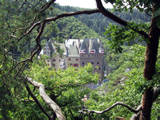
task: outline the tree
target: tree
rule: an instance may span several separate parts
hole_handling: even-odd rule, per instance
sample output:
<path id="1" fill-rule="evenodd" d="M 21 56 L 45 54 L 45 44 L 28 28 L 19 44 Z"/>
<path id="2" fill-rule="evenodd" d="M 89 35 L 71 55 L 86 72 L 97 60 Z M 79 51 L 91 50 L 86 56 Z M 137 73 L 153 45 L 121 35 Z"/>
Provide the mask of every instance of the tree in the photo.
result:
<path id="1" fill-rule="evenodd" d="M 131 27 L 129 25 L 129 23 L 118 17 L 112 14 L 107 10 L 103 7 L 101 0 L 96 0 L 98 9 L 102 12 L 101 13 L 107 17 L 111 18 L 113 20 L 123 26 L 129 26 L 129 27 L 136 32 L 137 32 L 146 39 L 148 39 L 148 42 L 146 48 L 145 60 L 144 71 L 144 78 L 149 81 L 150 80 L 152 80 L 153 76 L 156 72 L 155 66 L 156 64 L 158 47 L 159 39 L 159 35 L 160 31 L 159 26 L 159 16 L 158 12 L 159 8 L 158 2 L 157 0 L 149 1 L 142 1 L 138 2 L 138 7 L 136 1 L 128 1 L 128 0 L 125 2 L 119 1 L 113 2 L 115 1 L 108 1 L 115 5 L 114 7 L 120 9 L 127 9 L 127 6 L 125 6 L 126 3 L 129 5 L 130 5 L 129 8 L 131 10 L 135 7 L 137 6 L 138 9 L 144 11 L 146 8 L 147 12 L 152 12 L 152 16 L 150 29 L 148 34 L 144 31 L 139 30 Z M 155 99 L 158 96 L 156 92 L 154 92 L 154 88 L 153 87 L 149 87 L 148 89 L 147 87 L 142 97 L 142 101 L 141 106 L 142 104 L 142 110 L 141 110 L 139 119 L 144 120 L 150 120 L 150 117 L 152 105 Z"/>
<path id="2" fill-rule="evenodd" d="M 1 88 L 5 90 L 6 94 L 1 97 L 7 100 L 14 98 L 10 95 L 16 95 L 16 90 L 24 87 L 23 84 L 26 80 L 22 79 L 24 75 L 23 72 L 29 65 L 33 60 L 33 59 L 41 49 L 41 38 L 45 29 L 48 24 L 62 18 L 76 15 L 85 14 L 101 13 L 105 16 L 111 19 L 122 26 L 124 26 L 127 30 L 131 30 L 139 34 L 147 42 L 146 49 L 144 71 L 144 77 L 146 80 L 146 82 L 152 81 L 154 82 L 153 76 L 156 74 L 156 70 L 157 52 L 158 48 L 160 31 L 159 24 L 159 8 L 160 8 L 158 0 L 142 0 L 138 1 L 130 0 L 123 1 L 115 0 L 117 1 L 111 0 L 105 0 L 106 2 L 110 2 L 116 10 L 131 10 L 136 7 L 141 11 L 145 11 L 149 14 L 152 14 L 149 31 L 146 30 L 140 27 L 135 24 L 131 24 L 124 20 L 113 14 L 109 11 L 104 8 L 101 0 L 96 0 L 97 6 L 98 9 L 92 10 L 86 10 L 69 13 L 63 13 L 59 15 L 47 16 L 49 11 L 53 8 L 52 4 L 54 4 L 55 0 L 45 1 L 46 0 L 38 1 L 30 1 L 23 0 L 25 1 L 9 0 L 2 0 L 0 3 L 2 7 L 0 8 L 2 12 L 0 13 L 1 19 L 0 29 L 2 34 L 1 39 L 3 41 L 1 45 L 1 56 L 2 60 L 0 64 L 2 81 L 1 82 Z M 142 96 L 142 100 L 140 109 L 136 112 L 140 120 L 150 120 L 151 110 L 153 102 L 157 99 L 158 95 L 159 95 L 160 89 L 153 86 L 149 86 L 144 92 Z M 29 47 L 32 42 L 36 45 L 28 50 L 31 51 L 31 55 L 27 54 L 29 53 L 24 50 L 24 47 Z M 1 113 L 3 113 L 5 119 L 8 119 L 7 115 L 10 108 L 9 107 L 5 110 L 1 109 Z M 60 116 L 56 115 L 60 119 L 64 119 L 63 115 Z M 7 105 L 7 101 L 3 101 L 6 105 Z M 122 51 L 118 47 L 118 51 Z M 32 81 L 27 80 L 28 83 Z M 36 86 L 35 83 L 31 85 Z M 56 113 L 55 109 L 52 110 Z M 15 86 L 19 86 L 17 89 Z M 19 97 L 17 94 L 17 99 Z"/>

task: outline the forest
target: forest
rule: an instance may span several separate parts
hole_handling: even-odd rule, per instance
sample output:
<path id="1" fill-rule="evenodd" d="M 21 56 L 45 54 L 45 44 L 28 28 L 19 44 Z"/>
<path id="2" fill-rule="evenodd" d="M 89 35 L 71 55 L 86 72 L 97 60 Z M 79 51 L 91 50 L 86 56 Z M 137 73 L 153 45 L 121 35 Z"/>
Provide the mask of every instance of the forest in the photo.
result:
<path id="1" fill-rule="evenodd" d="M 160 91 L 160 58 L 159 40 L 160 34 L 160 5 L 158 0 L 127 0 L 123 1 L 117 0 L 103 0 L 113 5 L 113 9 L 106 9 L 103 5 L 101 0 L 95 0 L 97 5 L 97 9 L 85 9 L 67 6 L 61 6 L 55 3 L 56 0 L 23 0 L 19 1 L 15 0 L 0 0 L 0 87 L 0 120 L 116 120 L 156 120 L 160 118 L 160 101 L 159 97 Z M 99 84 L 99 74 L 93 74 L 93 68 L 91 64 L 78 68 L 70 67 L 64 70 L 56 70 L 45 63 L 46 55 L 39 59 L 38 55 L 48 40 L 59 43 L 63 43 L 67 39 L 77 39 L 92 38 L 98 38 L 103 42 L 105 59 L 106 64 L 105 68 L 107 82 L 103 83 L 93 90 L 85 85 L 92 83 Z"/>

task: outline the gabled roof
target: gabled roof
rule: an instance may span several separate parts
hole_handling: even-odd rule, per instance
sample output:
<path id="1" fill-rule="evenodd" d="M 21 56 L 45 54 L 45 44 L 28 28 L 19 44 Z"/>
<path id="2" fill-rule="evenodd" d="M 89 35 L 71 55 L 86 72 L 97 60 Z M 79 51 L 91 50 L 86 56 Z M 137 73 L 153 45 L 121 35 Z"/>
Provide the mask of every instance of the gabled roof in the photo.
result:
<path id="1" fill-rule="evenodd" d="M 102 44 L 99 39 L 95 38 L 93 39 L 82 39 L 84 40 L 76 39 L 70 39 L 65 41 L 66 51 L 67 51 L 66 54 L 68 56 L 79 56 L 80 53 L 88 53 L 92 52 L 93 53 L 99 53 L 100 49 L 99 51 L 100 48 L 102 52 L 103 51 L 103 47 Z"/>
<path id="2" fill-rule="evenodd" d="M 48 40 L 45 45 L 45 47 L 41 50 L 40 54 L 45 54 L 49 56 L 49 57 L 53 57 L 52 56 L 56 51 L 56 50 L 52 42 L 50 41 L 52 40 Z M 45 52 L 44 48 L 48 49 L 50 52 L 50 54 L 43 53 Z"/>
<path id="3" fill-rule="evenodd" d="M 99 44 L 97 40 L 98 39 L 90 39 L 90 45 L 89 52 L 92 50 L 96 51 L 94 52 L 97 53 L 99 52 Z"/>
<path id="4" fill-rule="evenodd" d="M 86 50 L 87 52 L 87 45 L 85 40 L 83 40 L 82 44 L 81 42 L 80 50 Z"/>
<path id="5" fill-rule="evenodd" d="M 77 46 L 73 41 L 73 44 L 69 46 L 68 51 L 68 56 L 77 57 L 79 57 L 79 51 Z"/>

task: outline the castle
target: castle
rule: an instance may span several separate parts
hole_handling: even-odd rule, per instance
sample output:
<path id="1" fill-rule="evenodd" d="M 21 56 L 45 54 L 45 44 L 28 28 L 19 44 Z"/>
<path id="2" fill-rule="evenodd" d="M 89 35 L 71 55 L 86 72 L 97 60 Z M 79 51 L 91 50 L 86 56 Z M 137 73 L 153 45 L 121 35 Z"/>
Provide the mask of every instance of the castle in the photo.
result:
<path id="1" fill-rule="evenodd" d="M 54 55 L 55 52 L 56 54 L 56 49 L 52 42 L 48 40 L 45 46 L 42 50 L 40 54 L 48 55 L 49 59 L 47 59 L 47 64 L 54 67 L 56 69 L 60 69 L 58 68 L 64 69 L 70 66 L 77 67 L 84 66 L 89 63 L 91 63 L 94 69 L 94 72 L 96 72 L 100 74 L 100 78 L 102 81 L 104 74 L 104 51 L 103 46 L 100 40 L 98 39 L 69 39 L 65 41 L 65 43 L 60 45 L 61 49 L 63 49 L 64 50 L 63 55 L 61 58 L 59 55 Z"/>

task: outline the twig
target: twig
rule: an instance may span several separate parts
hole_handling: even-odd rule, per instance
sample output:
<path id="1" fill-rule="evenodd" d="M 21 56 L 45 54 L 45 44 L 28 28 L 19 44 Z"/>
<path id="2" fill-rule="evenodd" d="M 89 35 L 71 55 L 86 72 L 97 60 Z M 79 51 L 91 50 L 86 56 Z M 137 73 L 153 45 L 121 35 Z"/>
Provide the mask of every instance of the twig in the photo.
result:
<path id="1" fill-rule="evenodd" d="M 41 7 L 43 8 L 40 10 L 40 14 L 41 13 L 43 12 L 51 6 L 51 4 L 52 4 L 57 0 L 50 0 L 48 3 Z"/>
<path id="2" fill-rule="evenodd" d="M 78 111 L 84 113 L 88 112 L 86 113 L 91 113 L 102 114 L 109 111 L 118 105 L 120 105 L 127 108 L 129 110 L 134 113 L 138 113 L 141 109 L 142 108 L 138 109 L 134 109 L 126 104 L 125 104 L 121 102 L 117 102 L 115 103 L 111 106 L 108 108 L 102 111 L 98 111 L 85 109 Z"/>
<path id="3" fill-rule="evenodd" d="M 26 4 L 27 0 L 24 0 L 24 1 L 18 9 L 18 10 L 22 9 L 25 4 Z"/>

